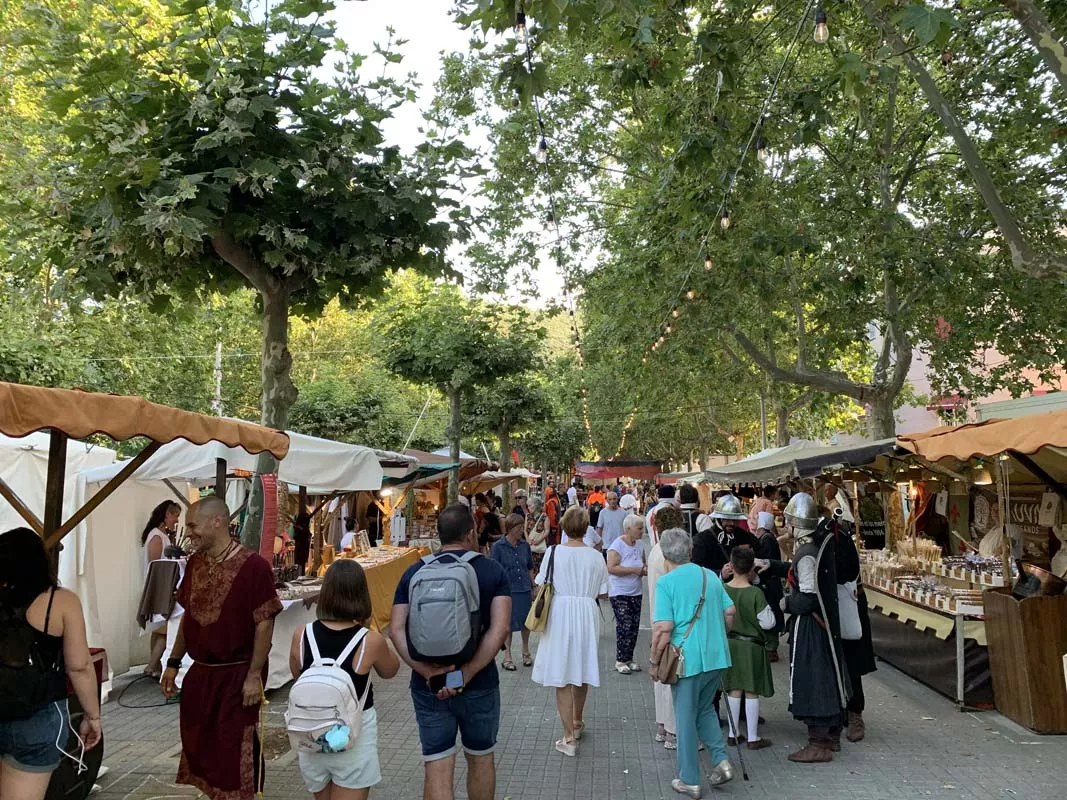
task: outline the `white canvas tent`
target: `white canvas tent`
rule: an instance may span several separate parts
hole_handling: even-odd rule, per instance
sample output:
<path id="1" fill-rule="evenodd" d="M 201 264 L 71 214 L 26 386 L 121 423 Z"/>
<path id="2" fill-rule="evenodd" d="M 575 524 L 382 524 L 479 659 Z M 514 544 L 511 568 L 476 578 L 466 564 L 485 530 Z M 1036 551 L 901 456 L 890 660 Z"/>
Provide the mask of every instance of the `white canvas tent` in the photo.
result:
<path id="1" fill-rule="evenodd" d="M 44 513 L 49 444 L 49 433 L 36 432 L 20 438 L 16 438 L 0 435 L 0 477 L 23 501 L 38 518 L 42 518 Z M 64 515 L 68 516 L 74 511 L 74 475 L 86 469 L 104 466 L 116 462 L 116 451 L 106 448 L 71 439 L 67 444 L 66 477 L 67 490 L 64 496 Z M 5 499 L 0 498 L 0 531 L 25 526 L 26 522 Z"/>
<path id="2" fill-rule="evenodd" d="M 132 666 L 147 662 L 149 643 L 134 619 L 143 585 L 144 569 L 139 537 L 152 509 L 163 500 L 189 496 L 189 489 L 214 483 L 218 458 L 227 460 L 227 471 L 255 472 L 256 457 L 239 448 L 230 448 L 218 442 L 196 445 L 177 439 L 159 449 L 89 517 L 84 526 L 66 539 L 68 549 L 76 548 L 79 555 L 76 567 L 70 566 L 65 584 L 82 595 L 92 645 L 106 647 L 113 674 L 123 674 Z M 279 463 L 279 478 L 294 486 L 305 486 L 311 495 L 379 489 L 384 475 L 377 453 L 372 449 L 289 432 L 290 446 L 287 457 Z M 123 467 L 122 462 L 84 471 L 77 476 L 77 490 L 86 500 Z M 230 491 L 228 500 L 241 495 Z"/>

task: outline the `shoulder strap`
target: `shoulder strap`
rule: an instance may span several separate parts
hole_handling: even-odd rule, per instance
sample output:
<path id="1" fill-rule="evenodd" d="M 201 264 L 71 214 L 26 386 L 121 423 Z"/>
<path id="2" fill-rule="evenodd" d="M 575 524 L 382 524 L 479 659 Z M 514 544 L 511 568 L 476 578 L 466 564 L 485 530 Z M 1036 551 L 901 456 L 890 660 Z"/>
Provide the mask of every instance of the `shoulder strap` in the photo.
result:
<path id="1" fill-rule="evenodd" d="M 481 554 L 475 551 L 466 551 L 463 556 L 461 556 L 459 560 L 464 563 L 469 563 L 474 560 L 474 558 L 481 556 Z"/>
<path id="2" fill-rule="evenodd" d="M 682 639 L 682 645 L 687 640 L 695 624 L 701 613 L 706 597 L 707 575 L 707 570 L 701 567 L 703 583 L 702 586 L 702 593 L 696 610 L 686 629 Z"/>
<path id="3" fill-rule="evenodd" d="M 550 549 L 548 565 L 546 572 L 546 577 L 545 584 L 552 584 L 554 577 L 554 557 L 558 545 L 553 545 Z"/>
<path id="4" fill-rule="evenodd" d="M 342 666 L 350 660 L 354 651 L 363 640 L 368 632 L 367 628 L 362 627 L 351 639 L 335 660 L 335 665 Z M 365 648 L 360 654 L 359 660 L 354 671 L 357 672 L 362 660 Z"/>
<path id="5" fill-rule="evenodd" d="M 314 622 L 309 622 L 305 628 L 305 634 L 312 656 L 312 665 L 316 665 L 321 664 L 321 656 L 314 634 Z"/>
<path id="6" fill-rule="evenodd" d="M 43 632 L 49 636 L 48 632 L 51 612 L 56 590 L 55 586 L 51 587 L 48 605 L 47 604 L 46 614 Z"/>

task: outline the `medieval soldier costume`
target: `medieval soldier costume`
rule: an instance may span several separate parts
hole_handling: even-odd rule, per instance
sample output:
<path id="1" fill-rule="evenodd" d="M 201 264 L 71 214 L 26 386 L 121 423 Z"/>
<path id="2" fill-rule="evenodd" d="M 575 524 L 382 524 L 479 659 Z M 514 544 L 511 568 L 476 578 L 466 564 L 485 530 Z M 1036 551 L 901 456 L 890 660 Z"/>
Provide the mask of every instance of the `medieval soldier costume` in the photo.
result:
<path id="1" fill-rule="evenodd" d="M 847 737 L 850 742 L 858 742 L 865 737 L 865 724 L 862 717 L 865 705 L 862 677 L 876 670 L 867 598 L 860 577 L 860 566 L 859 555 L 848 523 L 835 518 L 830 524 L 834 533 L 836 556 L 836 580 L 845 596 L 856 599 L 844 601 L 852 604 L 853 609 L 839 609 L 839 613 L 858 615 L 860 638 L 850 637 L 842 630 L 842 648 L 851 689 L 851 695 L 847 707 Z"/>
<path id="2" fill-rule="evenodd" d="M 850 692 L 840 636 L 834 537 L 830 520 L 820 520 L 817 504 L 809 494 L 797 493 L 785 509 L 785 519 L 793 528 L 797 546 L 792 567 L 789 572 L 790 593 L 786 597 L 786 610 L 791 616 L 787 624 L 790 644 L 790 670 L 789 709 L 795 718 L 808 726 L 809 744 L 788 758 L 797 763 L 830 762 L 833 750 L 838 749 Z"/>
<path id="3" fill-rule="evenodd" d="M 700 515 L 696 521 L 698 531 L 693 543 L 692 562 L 712 571 L 717 575 L 721 575 L 723 567 L 730 562 L 730 554 L 733 548 L 739 546 L 747 546 L 755 550 L 757 542 L 755 536 L 737 526 L 738 521 L 748 519 L 740 502 L 734 495 L 725 494 L 716 501 L 711 516 Z"/>

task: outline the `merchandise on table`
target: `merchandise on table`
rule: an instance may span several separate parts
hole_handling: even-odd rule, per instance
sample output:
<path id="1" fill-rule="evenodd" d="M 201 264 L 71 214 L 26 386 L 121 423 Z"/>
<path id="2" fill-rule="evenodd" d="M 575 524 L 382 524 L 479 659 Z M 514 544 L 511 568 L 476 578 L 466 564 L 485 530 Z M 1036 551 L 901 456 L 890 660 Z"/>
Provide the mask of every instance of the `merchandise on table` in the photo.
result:
<path id="1" fill-rule="evenodd" d="M 921 544 L 929 544 L 919 540 L 920 545 L 911 544 L 902 548 L 907 555 L 878 550 L 861 552 L 861 573 L 865 584 L 882 590 L 901 598 L 939 611 L 976 616 L 983 615 L 983 590 L 990 587 L 1003 586 L 1002 563 L 999 559 L 988 559 L 975 555 L 939 557 L 935 560 L 922 559 L 913 554 L 933 552 Z"/>

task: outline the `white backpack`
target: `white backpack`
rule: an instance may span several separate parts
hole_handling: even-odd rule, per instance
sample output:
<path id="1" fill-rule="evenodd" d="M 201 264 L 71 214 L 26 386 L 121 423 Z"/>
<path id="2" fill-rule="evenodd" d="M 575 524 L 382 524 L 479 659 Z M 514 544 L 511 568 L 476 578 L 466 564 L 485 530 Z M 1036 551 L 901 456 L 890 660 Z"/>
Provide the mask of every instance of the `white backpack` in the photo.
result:
<path id="1" fill-rule="evenodd" d="M 322 658 L 313 631 L 314 623 L 309 623 L 305 629 L 312 656 L 312 664 L 300 676 L 291 688 L 285 719 L 291 747 L 298 752 L 311 753 L 335 753 L 347 751 L 355 745 L 361 732 L 363 708 L 370 692 L 370 678 L 362 697 L 358 696 L 352 678 L 343 668 L 367 634 L 366 627 L 359 630 L 336 659 Z M 358 673 L 365 651 L 365 646 L 361 651 L 354 671 Z"/>

